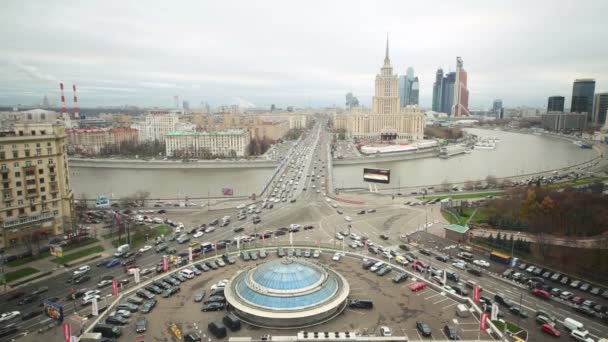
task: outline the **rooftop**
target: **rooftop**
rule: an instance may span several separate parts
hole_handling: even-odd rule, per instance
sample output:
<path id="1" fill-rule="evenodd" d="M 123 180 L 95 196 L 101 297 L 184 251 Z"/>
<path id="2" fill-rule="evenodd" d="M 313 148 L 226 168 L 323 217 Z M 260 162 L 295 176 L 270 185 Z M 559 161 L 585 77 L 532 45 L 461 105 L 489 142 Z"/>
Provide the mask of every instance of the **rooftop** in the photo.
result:
<path id="1" fill-rule="evenodd" d="M 177 130 L 168 132 L 164 135 L 169 136 L 180 136 L 185 135 L 194 136 L 217 135 L 243 135 L 248 134 L 248 130 L 238 129 L 233 130 L 213 131 L 197 132 L 199 131 L 183 131 Z"/>
<path id="2" fill-rule="evenodd" d="M 451 224 L 447 226 L 446 225 L 445 229 L 453 231 L 458 233 L 463 234 L 467 233 L 469 229 L 468 227 L 455 224 Z"/>

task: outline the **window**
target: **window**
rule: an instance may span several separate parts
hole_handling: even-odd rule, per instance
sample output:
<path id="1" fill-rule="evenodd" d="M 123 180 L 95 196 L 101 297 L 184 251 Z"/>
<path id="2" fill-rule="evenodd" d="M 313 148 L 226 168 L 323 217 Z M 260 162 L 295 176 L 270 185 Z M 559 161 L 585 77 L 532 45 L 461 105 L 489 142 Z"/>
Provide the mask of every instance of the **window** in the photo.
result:
<path id="1" fill-rule="evenodd" d="M 25 213 L 25 208 L 19 208 L 19 213 L 20 215 L 24 215 Z"/>
<path id="2" fill-rule="evenodd" d="M 59 215 L 59 211 L 58 210 L 54 210 L 53 213 L 54 216 L 58 216 Z"/>
<path id="3" fill-rule="evenodd" d="M 3 188 L 5 189 L 9 189 L 9 184 L 7 183 L 3 183 Z"/>
<path id="4" fill-rule="evenodd" d="M 41 187 L 40 190 L 42 192 L 46 191 L 45 190 L 45 187 Z"/>
<path id="5" fill-rule="evenodd" d="M 42 135 L 46 135 L 46 131 L 45 130 L 41 130 L 40 133 Z M 43 113 L 41 113 L 41 119 L 44 120 L 45 120 L 45 114 Z"/>
<path id="6" fill-rule="evenodd" d="M 59 206 L 58 205 L 58 202 L 52 202 L 52 206 L 55 207 Z"/>
<path id="7" fill-rule="evenodd" d="M 44 183 L 44 178 L 40 178 L 39 181 L 41 184 Z"/>
<path id="8" fill-rule="evenodd" d="M 37 164 L 40 165 L 44 162 L 41 160 L 37 160 Z"/>
<path id="9" fill-rule="evenodd" d="M 14 151 L 12 152 L 13 158 L 19 158 L 19 156 L 18 151 Z"/>
<path id="10" fill-rule="evenodd" d="M 44 201 L 46 200 L 46 196 L 44 194 L 42 197 L 41 195 L 41 200 Z"/>
<path id="11" fill-rule="evenodd" d="M 18 187 L 22 186 L 22 182 L 21 181 L 17 181 L 16 184 L 17 188 Z"/>
<path id="12" fill-rule="evenodd" d="M 23 151 L 25 152 L 25 157 L 30 157 L 30 151 L 28 150 Z"/>
<path id="13" fill-rule="evenodd" d="M 53 149 L 51 148 L 47 148 L 47 153 L 49 154 L 53 154 Z"/>
<path id="14" fill-rule="evenodd" d="M 18 171 L 16 172 L 15 173 L 15 177 L 20 177 L 20 172 Z"/>
<path id="15" fill-rule="evenodd" d="M 41 154 L 41 149 L 37 149 L 36 152 L 36 156 L 40 156 Z"/>
<path id="16" fill-rule="evenodd" d="M 13 166 L 14 164 L 14 167 L 19 167 L 19 162 L 14 162 Z"/>
<path id="17" fill-rule="evenodd" d="M 26 161 L 26 167 L 32 166 L 32 162 L 30 161 Z"/>
<path id="18" fill-rule="evenodd" d="M 18 205 L 23 205 L 23 200 L 18 200 L 17 203 L 18 201 Z"/>
<path id="19" fill-rule="evenodd" d="M 44 169 L 39 169 L 38 172 L 39 170 L 39 174 L 43 174 L 44 173 Z"/>
<path id="20" fill-rule="evenodd" d="M 6 212 L 6 216 L 8 217 L 12 217 L 13 213 L 12 210 L 7 210 Z"/>
<path id="21" fill-rule="evenodd" d="M 24 148 L 27 149 L 29 149 L 29 144 L 24 144 Z"/>
<path id="22" fill-rule="evenodd" d="M 39 148 L 40 148 L 40 143 L 36 143 L 36 147 Z"/>
<path id="23" fill-rule="evenodd" d="M 6 157 L 5 152 L 0 152 L 0 159 L 6 159 Z"/>
<path id="24" fill-rule="evenodd" d="M 22 196 L 22 191 L 20 190 L 17 191 L 17 196 Z"/>
<path id="25" fill-rule="evenodd" d="M 51 146 L 51 142 L 47 142 L 47 147 L 50 147 Z"/>

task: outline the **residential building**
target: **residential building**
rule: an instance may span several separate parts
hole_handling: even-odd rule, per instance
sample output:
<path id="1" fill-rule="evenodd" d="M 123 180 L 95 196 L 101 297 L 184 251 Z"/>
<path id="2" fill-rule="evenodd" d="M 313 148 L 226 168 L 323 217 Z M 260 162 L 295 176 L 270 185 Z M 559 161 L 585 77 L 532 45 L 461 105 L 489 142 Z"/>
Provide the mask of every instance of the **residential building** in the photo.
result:
<path id="1" fill-rule="evenodd" d="M 66 133 L 68 138 L 68 154 L 79 154 L 96 155 L 103 151 L 104 148 L 112 146 L 119 146 L 124 143 L 129 142 L 138 142 L 138 131 L 133 128 L 77 128 L 73 129 L 66 129 Z"/>
<path id="2" fill-rule="evenodd" d="M 67 162 L 67 138 L 63 124 L 39 123 L 16 123 L 13 131 L 4 131 L 0 133 L 0 173 L 2 184 L 2 201 L 0 207 L 0 248 L 4 248 L 31 240 L 33 236 L 51 236 L 63 233 L 64 229 L 71 230 L 73 196 L 70 186 Z"/>
<path id="3" fill-rule="evenodd" d="M 547 112 L 564 112 L 564 108 L 565 98 L 562 96 L 552 96 L 548 98 Z"/>
<path id="4" fill-rule="evenodd" d="M 593 108 L 593 103 L 595 88 L 595 79 L 576 79 L 573 84 L 572 98 L 570 111 L 574 113 L 587 113 L 587 122 L 590 123 L 592 122 Z"/>
<path id="5" fill-rule="evenodd" d="M 24 124 L 27 123 L 56 123 L 60 120 L 62 120 L 61 114 L 57 112 L 49 110 L 37 109 L 31 109 L 33 110 L 21 111 L 4 111 L 0 112 L 0 130 L 12 130 L 15 124 L 20 123 Z"/>
<path id="6" fill-rule="evenodd" d="M 606 122 L 606 117 L 608 109 L 608 93 L 599 93 L 594 95 L 593 110 L 593 124 L 599 126 L 603 126 Z"/>
<path id="7" fill-rule="evenodd" d="M 166 147 L 166 156 L 171 157 L 194 158 L 207 158 L 215 156 L 241 157 L 246 155 L 248 145 L 250 141 L 250 133 L 246 130 L 239 129 L 237 130 L 213 131 L 206 132 L 186 131 L 176 131 L 168 132 L 165 137 Z"/>
<path id="8" fill-rule="evenodd" d="M 143 119 L 133 124 L 131 128 L 137 129 L 139 133 L 139 140 L 143 142 L 156 141 L 164 141 L 165 136 L 168 132 L 175 131 L 179 120 L 176 111 L 152 111 L 145 115 Z"/>
<path id="9" fill-rule="evenodd" d="M 284 120 L 279 120 L 277 121 L 264 121 L 258 122 L 248 127 L 252 138 L 261 139 L 279 140 L 286 134 L 289 129 L 289 122 Z"/>
<path id="10" fill-rule="evenodd" d="M 541 127 L 547 130 L 555 132 L 567 132 L 581 130 L 587 127 L 587 113 L 573 113 L 551 112 L 541 115 Z"/>
<path id="11" fill-rule="evenodd" d="M 347 137 L 362 139 L 372 142 L 377 140 L 385 142 L 418 140 L 423 139 L 424 117 L 417 106 L 413 105 L 402 107 L 400 103 L 399 90 L 399 76 L 393 73 L 393 69 L 390 62 L 388 39 L 387 40 L 384 63 L 379 74 L 376 75 L 375 84 L 375 95 L 372 100 L 372 107 L 371 112 L 360 108 L 354 108 L 347 114 L 335 114 L 334 119 L 334 124 L 347 120 Z"/>
<path id="12" fill-rule="evenodd" d="M 463 61 L 461 57 L 457 57 L 456 75 L 454 86 L 454 93 L 452 109 L 452 115 L 456 117 L 463 116 L 470 116 L 468 105 L 469 105 L 469 91 L 467 85 L 467 73 L 463 67 Z"/>

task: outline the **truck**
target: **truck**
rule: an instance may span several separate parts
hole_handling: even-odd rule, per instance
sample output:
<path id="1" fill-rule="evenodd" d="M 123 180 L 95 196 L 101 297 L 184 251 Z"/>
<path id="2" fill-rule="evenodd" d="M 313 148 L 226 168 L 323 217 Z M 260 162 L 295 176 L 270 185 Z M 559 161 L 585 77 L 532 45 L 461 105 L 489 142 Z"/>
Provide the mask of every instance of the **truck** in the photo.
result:
<path id="1" fill-rule="evenodd" d="M 114 254 L 115 257 L 120 257 L 130 251 L 130 245 L 128 244 L 123 245 L 119 246 Z"/>
<path id="2" fill-rule="evenodd" d="M 509 265 L 511 261 L 511 257 L 507 255 L 497 252 L 492 252 L 490 255 L 490 260 L 491 260 L 508 265 Z"/>

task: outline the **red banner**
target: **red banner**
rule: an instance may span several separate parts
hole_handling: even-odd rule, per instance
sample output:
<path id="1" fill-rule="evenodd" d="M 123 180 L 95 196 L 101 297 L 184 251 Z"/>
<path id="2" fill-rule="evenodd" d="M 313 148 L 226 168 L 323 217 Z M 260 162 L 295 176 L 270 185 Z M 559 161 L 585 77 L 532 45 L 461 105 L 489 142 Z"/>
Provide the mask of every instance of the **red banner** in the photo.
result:
<path id="1" fill-rule="evenodd" d="M 480 323 L 480 331 L 485 332 L 487 328 L 487 324 L 488 314 L 489 313 L 483 312 L 481 316 Z"/>
<path id="2" fill-rule="evenodd" d="M 222 192 L 224 196 L 232 196 L 234 193 L 233 189 L 231 188 L 222 188 Z"/>
<path id="3" fill-rule="evenodd" d="M 473 299 L 476 303 L 480 301 L 480 297 L 481 289 L 479 285 L 475 285 L 473 291 Z"/>
<path id="4" fill-rule="evenodd" d="M 112 282 L 112 291 L 114 297 L 118 296 L 118 281 L 117 279 L 113 279 Z"/>
<path id="5" fill-rule="evenodd" d="M 64 323 L 63 326 L 64 338 L 64 342 L 70 342 L 71 340 L 71 328 L 70 323 Z"/>
<path id="6" fill-rule="evenodd" d="M 168 259 L 165 255 L 165 257 L 163 257 L 163 271 L 166 272 L 167 272 L 169 267 L 168 266 Z"/>

